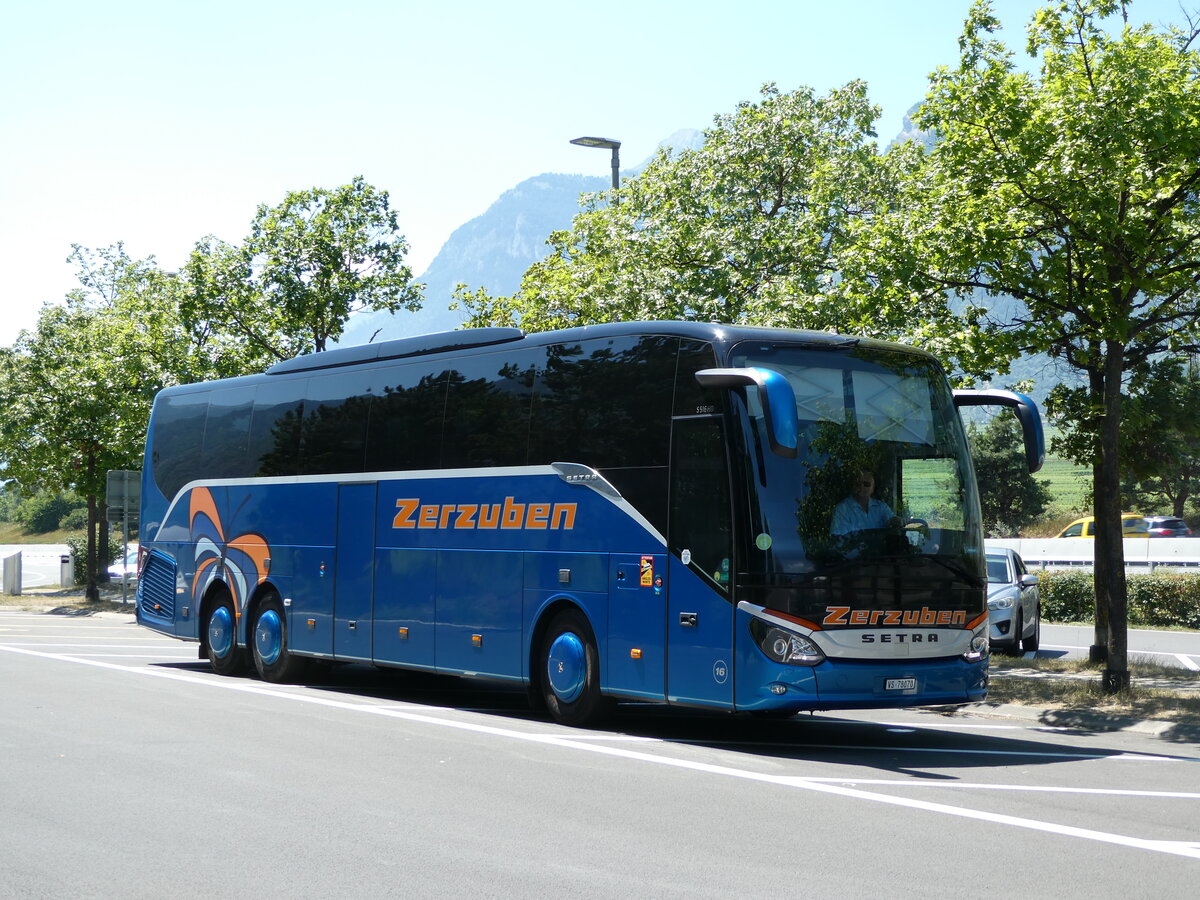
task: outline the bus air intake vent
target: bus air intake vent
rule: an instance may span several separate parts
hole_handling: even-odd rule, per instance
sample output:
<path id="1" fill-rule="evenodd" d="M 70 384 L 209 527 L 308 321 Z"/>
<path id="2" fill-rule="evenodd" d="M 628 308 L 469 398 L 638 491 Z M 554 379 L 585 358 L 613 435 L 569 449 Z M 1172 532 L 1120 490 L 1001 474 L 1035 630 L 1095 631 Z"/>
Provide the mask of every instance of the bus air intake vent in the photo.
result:
<path id="1" fill-rule="evenodd" d="M 174 562 L 161 553 L 151 551 L 140 574 L 137 592 L 137 599 L 143 616 L 173 621 L 174 617 L 176 577 L 176 567 Z"/>

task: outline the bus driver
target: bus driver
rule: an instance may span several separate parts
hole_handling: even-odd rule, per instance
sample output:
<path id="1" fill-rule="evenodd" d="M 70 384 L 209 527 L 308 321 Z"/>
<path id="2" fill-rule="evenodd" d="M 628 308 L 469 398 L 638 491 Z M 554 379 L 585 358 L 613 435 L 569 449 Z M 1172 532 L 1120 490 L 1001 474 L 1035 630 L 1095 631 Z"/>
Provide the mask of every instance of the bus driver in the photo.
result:
<path id="1" fill-rule="evenodd" d="M 833 513 L 831 529 L 831 536 L 843 536 L 867 530 L 899 526 L 900 520 L 885 502 L 872 497 L 875 481 L 873 474 L 866 470 L 860 470 L 857 474 L 850 495 L 837 504 Z"/>

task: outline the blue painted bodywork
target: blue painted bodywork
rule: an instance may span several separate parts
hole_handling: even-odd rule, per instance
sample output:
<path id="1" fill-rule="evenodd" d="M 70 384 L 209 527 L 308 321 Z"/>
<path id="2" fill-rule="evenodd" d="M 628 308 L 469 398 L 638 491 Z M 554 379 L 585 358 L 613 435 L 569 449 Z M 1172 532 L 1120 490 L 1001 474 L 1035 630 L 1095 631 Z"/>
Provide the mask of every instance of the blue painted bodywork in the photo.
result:
<path id="1" fill-rule="evenodd" d="M 661 537 L 630 512 L 587 486 L 566 483 L 553 473 L 519 473 L 470 477 L 402 477 L 348 484 L 332 479 L 283 479 L 259 483 L 192 485 L 177 498 L 152 544 L 161 557 L 175 560 L 178 597 L 170 618 L 155 613 L 149 596 L 138 595 L 140 623 L 176 637 L 201 640 L 205 593 L 214 580 L 232 587 L 238 611 L 235 639 L 244 647 L 254 640 L 253 604 L 268 586 L 284 596 L 290 651 L 303 655 L 528 682 L 537 636 L 549 609 L 566 602 L 584 611 L 598 639 L 603 693 L 619 697 L 717 709 L 776 711 L 964 702 L 982 698 L 986 690 L 986 662 L 970 664 L 957 657 L 931 660 L 827 661 L 816 667 L 777 664 L 760 650 L 749 633 L 750 614 L 735 609 L 726 592 L 665 551 Z M 574 509 L 573 528 L 503 528 L 506 501 L 510 524 L 520 503 Z M 395 527 L 398 521 L 420 523 L 453 525 L 461 507 L 489 507 L 498 524 L 487 528 Z M 919 690 L 902 698 L 883 689 L 884 678 L 917 677 Z M 256 567 L 251 537 L 261 540 L 268 565 Z M 420 500 L 411 516 L 397 503 Z M 568 674 L 564 700 L 574 694 Z"/>
<path id="2" fill-rule="evenodd" d="M 257 605 L 270 590 L 282 597 L 289 651 L 307 656 L 530 683 L 547 623 L 564 606 L 576 607 L 589 621 L 598 645 L 601 692 L 610 696 L 715 709 L 769 712 L 966 702 L 985 696 L 988 659 L 966 662 L 961 655 L 922 659 L 829 659 L 815 666 L 775 663 L 758 645 L 749 628 L 756 614 L 738 606 L 736 575 L 700 571 L 667 545 L 662 534 L 625 500 L 546 466 L 465 469 L 211 480 L 187 484 L 171 499 L 155 483 L 153 445 L 148 441 L 142 488 L 142 546 L 152 551 L 139 580 L 137 616 L 146 627 L 187 640 L 203 641 L 229 633 L 241 648 L 254 642 Z M 738 341 L 775 342 L 778 332 L 686 323 L 658 323 L 652 326 L 620 325 L 560 334 L 622 334 L 639 328 L 717 345 L 718 366 Z M 795 450 L 795 399 L 785 378 L 763 368 L 775 444 Z M 569 703 L 579 689 L 579 649 L 568 642 L 553 651 L 564 664 L 563 680 L 550 685 Z M 276 367 L 276 374 L 222 382 L 224 391 L 306 377 L 307 363 L 300 359 Z M 349 355 L 338 349 L 321 356 L 348 370 L 370 358 L 403 357 L 412 348 L 383 346 Z M 208 623 L 213 591 L 224 587 L 234 597 L 235 621 Z M 794 333 L 791 339 L 822 350 L 845 345 L 838 336 Z M 674 411 L 675 416 L 722 414 L 707 401 Z M 268 620 L 260 649 L 270 653 L 279 630 Z M 886 679 L 916 679 L 913 691 L 885 688 Z M 519 340 L 506 329 L 491 336 L 495 343 Z M 204 386 L 173 388 L 175 398 Z"/>

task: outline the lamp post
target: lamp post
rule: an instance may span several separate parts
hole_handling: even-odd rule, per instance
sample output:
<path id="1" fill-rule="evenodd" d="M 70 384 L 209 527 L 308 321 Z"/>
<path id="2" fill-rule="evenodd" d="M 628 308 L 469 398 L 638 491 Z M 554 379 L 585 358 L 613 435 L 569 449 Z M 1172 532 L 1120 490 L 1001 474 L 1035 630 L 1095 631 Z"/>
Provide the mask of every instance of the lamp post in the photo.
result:
<path id="1" fill-rule="evenodd" d="M 588 147 L 612 149 L 611 161 L 612 173 L 612 187 L 615 191 L 619 186 L 619 149 L 621 145 L 621 141 L 597 137 L 589 137 L 585 136 L 570 140 L 571 144 Z"/>

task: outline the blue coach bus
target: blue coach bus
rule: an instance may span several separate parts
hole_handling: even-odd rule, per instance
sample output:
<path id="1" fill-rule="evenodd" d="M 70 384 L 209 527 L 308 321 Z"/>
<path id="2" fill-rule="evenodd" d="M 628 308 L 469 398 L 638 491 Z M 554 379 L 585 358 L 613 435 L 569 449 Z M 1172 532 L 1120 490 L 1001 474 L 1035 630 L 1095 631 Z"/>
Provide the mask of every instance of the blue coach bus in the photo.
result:
<path id="1" fill-rule="evenodd" d="M 221 675 L 251 672 L 272 683 L 301 680 L 314 659 L 494 678 L 523 686 L 563 724 L 594 722 L 616 699 L 773 715 L 805 710 L 962 703 L 986 696 L 988 659 L 986 581 L 978 496 L 958 406 L 996 403 L 1014 407 L 1024 426 L 1030 469 L 1042 462 L 1041 423 L 1030 399 L 1004 391 L 953 391 L 933 356 L 899 345 L 822 333 L 677 322 L 590 326 L 528 335 L 515 328 L 477 329 L 332 350 L 284 361 L 263 374 L 165 389 L 153 403 L 143 472 L 138 620 L 152 629 L 193 642 Z"/>

